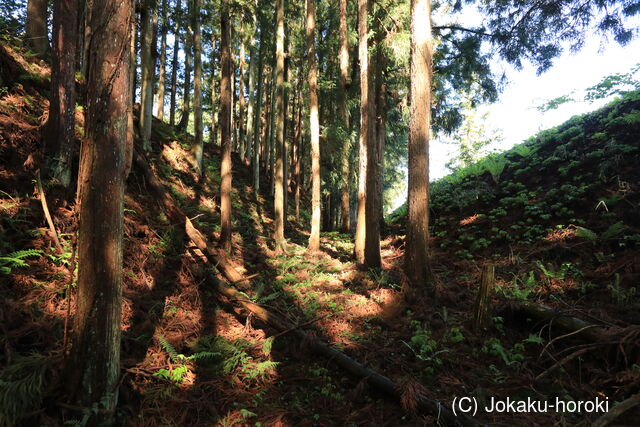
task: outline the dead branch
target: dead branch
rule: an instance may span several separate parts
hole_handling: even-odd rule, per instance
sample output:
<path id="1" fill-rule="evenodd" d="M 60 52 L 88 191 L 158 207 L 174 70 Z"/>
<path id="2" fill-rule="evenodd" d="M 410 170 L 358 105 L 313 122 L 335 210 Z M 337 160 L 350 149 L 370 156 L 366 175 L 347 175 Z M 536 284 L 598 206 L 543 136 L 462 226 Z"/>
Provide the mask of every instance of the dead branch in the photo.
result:
<path id="1" fill-rule="evenodd" d="M 610 424 L 616 420 L 620 416 L 625 412 L 634 407 L 640 404 L 640 392 L 619 403 L 613 407 L 610 411 L 599 418 L 592 424 L 592 427 L 604 427 Z"/>
<path id="2" fill-rule="evenodd" d="M 38 188 L 39 197 L 47 222 L 55 243 L 58 254 L 62 254 L 64 252 L 59 240 L 57 232 L 50 213 L 43 188 L 39 168 L 36 172 L 37 190 Z"/>

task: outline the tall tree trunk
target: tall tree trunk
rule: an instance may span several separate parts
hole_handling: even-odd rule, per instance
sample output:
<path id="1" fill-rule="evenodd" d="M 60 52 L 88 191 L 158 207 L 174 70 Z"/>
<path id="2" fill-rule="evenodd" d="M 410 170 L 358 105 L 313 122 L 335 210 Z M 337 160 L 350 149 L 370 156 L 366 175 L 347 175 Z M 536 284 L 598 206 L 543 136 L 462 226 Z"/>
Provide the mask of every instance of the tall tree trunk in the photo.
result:
<path id="1" fill-rule="evenodd" d="M 263 58 L 265 53 L 264 26 L 261 20 L 260 25 L 260 46 L 258 56 L 258 65 L 257 69 L 258 85 L 256 97 L 255 116 L 255 120 L 253 134 L 254 143 L 253 156 L 253 182 L 254 190 L 257 194 L 259 190 L 260 159 L 261 111 L 264 82 L 263 76 L 264 64 Z"/>
<path id="2" fill-rule="evenodd" d="M 203 159 L 203 130 L 202 107 L 202 66 L 201 61 L 202 51 L 200 13 L 201 0 L 193 0 L 193 9 L 192 14 L 194 33 L 194 137 L 193 152 L 195 157 L 198 175 L 202 175 L 203 169 L 202 165 Z"/>
<path id="3" fill-rule="evenodd" d="M 221 223 L 220 244 L 225 250 L 229 250 L 231 246 L 231 202 L 232 174 L 231 151 L 231 105 L 232 101 L 231 80 L 231 60 L 230 37 L 229 12 L 229 0 L 222 0 L 221 21 L 221 81 L 220 124 L 222 143 L 221 188 Z"/>
<path id="4" fill-rule="evenodd" d="M 139 42 L 138 19 L 138 15 L 135 11 L 135 0 L 131 0 L 133 9 L 133 17 L 131 21 L 131 34 L 132 32 L 130 47 L 131 64 L 130 69 L 130 83 L 132 104 L 136 103 L 137 70 L 137 61 L 138 59 L 137 50 Z M 84 34 L 84 27 L 82 27 L 82 31 Z M 80 3 L 84 3 L 81 0 Z"/>
<path id="5" fill-rule="evenodd" d="M 152 121 L 153 95 L 155 76 L 155 39 L 154 34 L 158 19 L 158 13 L 156 0 L 147 0 L 141 15 L 143 36 L 141 50 L 141 61 L 142 71 L 141 94 L 140 125 L 140 133 L 144 150 L 149 152 L 151 149 L 150 141 L 152 126 Z"/>
<path id="6" fill-rule="evenodd" d="M 88 52 L 89 72 L 87 85 L 88 95 L 85 137 L 82 144 L 78 191 L 80 201 L 78 255 L 78 283 L 77 310 L 74 318 L 73 337 L 74 342 L 67 367 L 69 379 L 67 385 L 72 402 L 88 408 L 98 406 L 105 410 L 93 413 L 89 425 L 100 425 L 115 413 L 120 375 L 120 360 L 122 285 L 122 255 L 124 192 L 128 160 L 131 156 L 129 112 L 130 108 L 130 30 L 132 15 L 132 2 L 117 0 L 95 0 L 91 19 L 93 44 L 96 48 Z"/>
<path id="7" fill-rule="evenodd" d="M 218 41 L 215 31 L 212 31 L 211 44 L 212 44 L 211 69 L 211 76 L 210 80 L 211 92 L 211 103 L 212 107 L 211 114 L 211 145 L 217 145 L 219 131 L 218 130 L 218 113 L 219 109 L 218 102 L 218 98 L 216 90 L 216 85 L 218 80 L 216 76 L 216 63 L 217 61 L 216 48 Z"/>
<path id="8" fill-rule="evenodd" d="M 175 126 L 175 120 L 177 104 L 176 102 L 177 96 L 177 77 L 179 64 L 178 57 L 179 50 L 180 28 L 181 0 L 177 0 L 176 7 L 174 14 L 174 41 L 172 65 L 171 85 L 170 108 L 170 124 Z"/>
<path id="9" fill-rule="evenodd" d="M 178 127 L 182 132 L 186 131 L 188 125 L 190 112 L 190 97 L 191 83 L 192 61 L 193 55 L 192 51 L 193 45 L 193 30 L 191 20 L 187 19 L 185 39 L 185 76 L 183 88 L 182 115 Z M 187 0 L 188 8 L 187 16 L 191 17 L 191 1 Z"/>
<path id="10" fill-rule="evenodd" d="M 159 120 L 164 120 L 165 93 L 165 74 L 167 55 L 167 42 L 168 22 L 167 13 L 168 15 L 167 6 L 167 0 L 162 0 L 162 4 L 160 26 L 161 39 L 160 56 L 160 61 L 158 79 L 157 106 L 157 110 L 156 115 Z"/>
<path id="11" fill-rule="evenodd" d="M 255 90 L 255 79 L 254 77 L 256 65 L 256 48 L 255 48 L 257 29 L 255 13 L 252 14 L 253 32 L 250 40 L 249 49 L 250 60 L 249 63 L 248 72 L 249 80 L 248 85 L 249 95 L 247 109 L 246 138 L 246 146 L 244 156 L 247 162 L 251 161 L 254 148 L 254 117 L 255 113 L 254 108 L 256 99 Z"/>
<path id="12" fill-rule="evenodd" d="M 359 164 L 358 208 L 355 243 L 355 249 L 356 261 L 360 268 L 372 268 L 379 265 L 379 250 L 377 265 L 375 261 L 373 242 L 376 236 L 369 236 L 371 218 L 369 219 L 372 194 L 367 192 L 373 189 L 368 186 L 372 169 L 375 162 L 375 156 L 371 153 L 373 136 L 373 113 L 375 104 L 371 98 L 371 74 L 369 66 L 368 49 L 368 31 L 367 24 L 369 5 L 369 0 L 358 0 L 358 23 L 361 99 L 360 111 Z"/>
<path id="13" fill-rule="evenodd" d="M 69 188 L 71 181 L 71 160 L 74 143 L 75 121 L 75 69 L 77 38 L 77 20 L 78 4 L 77 0 L 59 0 L 54 3 L 53 22 L 53 53 L 51 71 L 51 89 L 50 108 L 48 122 L 46 129 L 46 144 L 51 162 L 49 171 L 52 178 L 65 188 Z"/>
<path id="14" fill-rule="evenodd" d="M 48 0 L 28 0 L 27 5 L 26 27 L 25 31 L 28 44 L 33 50 L 36 53 L 42 56 L 46 54 L 49 48 L 49 44 L 47 26 L 48 8 Z"/>
<path id="15" fill-rule="evenodd" d="M 262 135 L 262 154 L 261 158 L 262 164 L 262 169 L 266 172 L 270 171 L 269 165 L 270 153 L 270 136 L 272 132 L 271 128 L 272 120 L 272 110 L 273 104 L 272 100 L 273 96 L 273 87 L 274 83 L 272 79 L 266 78 L 266 89 L 264 95 L 265 106 L 264 121 L 264 135 Z M 272 75 L 271 67 L 267 67 L 266 75 Z"/>
<path id="16" fill-rule="evenodd" d="M 276 58 L 274 54 L 273 60 L 274 58 L 272 69 L 271 96 L 270 123 L 269 127 L 268 154 L 269 176 L 270 195 L 274 197 L 275 183 L 275 150 L 276 128 L 276 114 L 277 110 L 276 106 L 277 94 L 277 84 L 276 80 L 277 74 L 277 69 L 275 61 Z"/>
<path id="17" fill-rule="evenodd" d="M 294 135 L 295 159 L 294 165 L 295 187 L 294 193 L 295 209 L 295 213 L 296 221 L 300 221 L 300 195 L 302 184 L 301 166 L 303 157 L 302 144 L 303 137 L 302 120 L 302 115 L 303 105 L 301 97 L 302 90 L 301 87 L 298 91 L 299 97 L 299 107 L 297 111 L 296 129 Z M 302 72 L 300 75 L 300 87 L 302 84 Z"/>
<path id="18" fill-rule="evenodd" d="M 350 203 L 349 188 L 350 182 L 349 177 L 351 150 L 351 145 L 350 140 L 347 136 L 350 130 L 349 121 L 349 115 L 346 104 L 347 98 L 347 88 L 349 53 L 347 23 L 347 0 L 340 0 L 339 20 L 340 24 L 339 39 L 340 37 L 340 82 L 339 101 L 340 117 L 342 121 L 344 133 L 343 137 L 342 154 L 341 202 L 342 206 L 341 232 L 346 233 L 350 232 L 351 228 L 349 211 Z"/>
<path id="19" fill-rule="evenodd" d="M 239 80 L 238 103 L 238 121 L 237 125 L 238 133 L 237 151 L 240 156 L 241 160 L 245 160 L 245 140 L 246 142 L 244 125 L 245 107 L 245 70 L 246 58 L 245 27 L 244 22 L 241 24 L 239 37 L 240 39 L 240 46 L 238 66 L 239 68 Z"/>
<path id="20" fill-rule="evenodd" d="M 287 58 L 285 53 L 284 68 L 283 101 L 283 111 L 282 115 L 283 121 L 282 140 L 281 153 L 283 168 L 283 177 L 282 181 L 283 193 L 283 200 L 282 204 L 283 208 L 283 221 L 286 225 L 287 216 L 288 196 L 288 185 L 289 165 L 288 161 L 289 145 L 289 141 L 287 137 L 288 129 L 290 122 L 288 115 L 289 101 L 289 92 L 288 88 L 290 83 L 289 58 Z M 288 37 L 285 37 L 285 52 L 289 51 Z"/>
<path id="21" fill-rule="evenodd" d="M 379 269 L 381 264 L 380 247 L 380 221 L 381 203 L 379 183 L 379 178 L 380 170 L 379 163 L 378 140 L 376 134 L 376 101 L 374 85 L 374 69 L 371 65 L 376 66 L 369 61 L 368 83 L 368 87 L 366 99 L 366 104 L 368 104 L 368 124 L 366 176 L 366 188 L 367 196 L 365 202 L 366 209 L 365 220 L 366 229 L 365 236 L 365 263 L 363 267 L 367 269 Z"/>
<path id="22" fill-rule="evenodd" d="M 429 277 L 428 242 L 428 199 L 429 195 L 428 162 L 429 145 L 432 67 L 432 43 L 429 0 L 411 0 L 411 64 L 410 121 L 408 155 L 408 213 L 404 268 L 411 284 L 419 288 L 426 288 Z"/>
<path id="23" fill-rule="evenodd" d="M 320 249 L 320 229 L 321 213 L 320 209 L 321 201 L 320 160 L 319 122 L 318 107 L 317 82 L 317 69 L 315 47 L 315 29 L 316 21 L 314 0 L 306 0 L 306 33 L 308 68 L 308 76 L 310 119 L 311 153 L 312 167 L 311 175 L 312 183 L 312 209 L 311 232 L 308 247 L 309 252 L 318 252 Z"/>
<path id="24" fill-rule="evenodd" d="M 386 93 L 386 69 L 387 59 L 383 45 L 383 39 L 384 33 L 379 30 L 376 33 L 376 74 L 375 85 L 376 111 L 375 136 L 377 147 L 377 165 L 378 171 L 376 174 L 376 196 L 378 200 L 377 207 L 378 212 L 376 215 L 381 228 L 384 224 L 384 208 L 383 204 L 384 176 L 384 154 L 386 135 L 386 120 L 387 116 Z"/>
<path id="25" fill-rule="evenodd" d="M 276 43 L 276 115 L 275 172 L 274 205 L 275 216 L 274 217 L 274 237 L 276 254 L 286 250 L 286 244 L 284 234 L 284 215 L 285 211 L 284 204 L 284 125 L 285 116 L 284 103 L 284 83 L 285 65 L 284 44 L 285 40 L 284 19 L 284 0 L 276 0 L 276 20 L 277 24 Z"/>

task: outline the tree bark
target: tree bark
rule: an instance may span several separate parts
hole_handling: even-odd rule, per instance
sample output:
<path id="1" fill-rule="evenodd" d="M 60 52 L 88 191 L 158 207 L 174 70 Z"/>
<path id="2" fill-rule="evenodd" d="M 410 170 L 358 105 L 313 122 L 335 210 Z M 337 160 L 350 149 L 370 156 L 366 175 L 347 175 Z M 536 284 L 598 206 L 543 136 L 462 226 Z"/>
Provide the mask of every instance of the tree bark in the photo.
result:
<path id="1" fill-rule="evenodd" d="M 340 0 L 339 21 L 340 28 L 339 32 L 340 46 L 340 81 L 339 102 L 340 116 L 344 130 L 342 149 L 342 170 L 341 193 L 341 203 L 342 207 L 341 228 L 341 233 L 349 233 L 351 229 L 350 218 L 350 201 L 349 188 L 350 182 L 349 177 L 351 150 L 351 144 L 348 136 L 350 129 L 349 120 L 349 116 L 346 103 L 347 99 L 347 84 L 348 74 L 349 52 L 347 26 L 347 0 Z"/>
<path id="2" fill-rule="evenodd" d="M 141 65 L 142 69 L 140 122 L 140 132 L 143 148 L 147 151 L 151 150 L 150 140 L 152 127 L 153 94 L 155 77 L 155 38 L 154 34 L 158 19 L 158 13 L 156 0 L 146 0 L 144 8 L 141 15 L 142 27 Z"/>
<path id="3" fill-rule="evenodd" d="M 246 139 L 246 146 L 244 155 L 245 161 L 250 162 L 252 158 L 252 153 L 254 149 L 254 123 L 256 94 L 254 94 L 255 88 L 255 77 L 254 77 L 256 65 L 256 51 L 255 47 L 257 30 L 255 12 L 252 16 L 254 31 L 251 37 L 249 50 L 250 60 L 248 70 L 249 81 L 248 84 L 249 96 L 247 108 Z"/>
<path id="4" fill-rule="evenodd" d="M 377 199 L 376 205 L 377 209 L 376 217 L 380 228 L 384 225 L 384 154 L 386 138 L 386 124 L 387 116 L 386 93 L 386 68 L 387 58 L 382 44 L 384 33 L 379 29 L 376 33 L 376 87 L 375 91 L 376 105 L 375 134 L 377 154 L 376 190 L 375 192 Z"/>
<path id="5" fill-rule="evenodd" d="M 203 160 L 203 130 L 202 107 L 202 48 L 201 35 L 200 14 L 201 0 L 193 0 L 193 7 L 192 16 L 194 32 L 194 138 L 193 151 L 196 163 L 197 173 L 202 176 L 203 170 L 202 164 Z"/>
<path id="6" fill-rule="evenodd" d="M 306 0 L 306 33 L 308 68 L 309 103 L 310 113 L 310 128 L 311 150 L 312 169 L 311 173 L 312 185 L 312 208 L 311 231 L 308 247 L 308 251 L 312 253 L 320 251 L 321 192 L 320 167 L 319 117 L 318 108 L 317 83 L 317 69 L 315 47 L 315 31 L 316 21 L 314 0 Z"/>
<path id="7" fill-rule="evenodd" d="M 376 69 L 383 64 L 373 63 L 367 57 L 368 69 L 368 80 L 366 102 L 369 108 L 367 151 L 366 186 L 367 195 L 365 204 L 366 215 L 365 222 L 366 226 L 365 239 L 365 269 L 377 269 L 381 267 L 380 244 L 380 218 L 382 210 L 381 189 L 381 177 L 379 141 L 377 134 L 377 99 L 374 85 Z M 377 38 L 374 38 L 376 50 L 380 51 Z"/>
<path id="8" fill-rule="evenodd" d="M 284 44 L 285 39 L 284 22 L 284 0 L 276 0 L 276 19 L 277 23 L 276 44 L 276 119 L 275 126 L 276 130 L 275 155 L 275 168 L 274 209 L 275 213 L 274 218 L 274 230 L 275 250 L 277 254 L 286 250 L 286 244 L 284 234 L 284 179 L 284 121 L 285 117 L 284 104 L 284 75 L 285 71 Z"/>
<path id="9" fill-rule="evenodd" d="M 28 0 L 27 5 L 27 11 L 25 32 L 28 44 L 35 53 L 42 56 L 48 52 L 49 48 L 49 44 L 47 28 L 47 21 L 48 13 L 47 9 L 48 5 L 48 0 Z"/>
<path id="10" fill-rule="evenodd" d="M 238 119 L 237 124 L 238 132 L 237 151 L 242 161 L 244 162 L 245 156 L 245 140 L 246 142 L 245 133 L 245 125 L 244 121 L 245 117 L 245 72 L 246 58 L 245 27 L 244 22 L 241 24 L 239 37 L 240 39 L 240 46 L 238 66 L 239 70 L 239 79 L 238 86 L 239 84 L 238 97 Z"/>
<path id="11" fill-rule="evenodd" d="M 178 59 L 180 32 L 180 22 L 181 4 L 181 0 L 177 0 L 176 7 L 174 14 L 174 41 L 172 65 L 171 85 L 170 108 L 170 124 L 175 126 L 175 120 L 177 104 L 176 102 L 177 96 L 177 77 L 179 64 Z"/>
<path id="12" fill-rule="evenodd" d="M 167 34 L 168 30 L 167 7 L 167 0 L 162 0 L 160 27 L 161 38 L 160 53 L 160 59 L 158 79 L 157 104 L 157 110 L 156 115 L 159 120 L 164 120 L 165 92 L 165 74 L 167 55 Z"/>
<path id="13" fill-rule="evenodd" d="M 187 19 L 185 38 L 185 77 L 183 85 L 183 90 L 182 113 L 180 121 L 178 125 L 179 130 L 183 132 L 186 131 L 188 125 L 190 112 L 190 99 L 191 81 L 192 63 L 193 55 L 192 51 L 193 45 L 193 30 L 190 19 Z M 187 0 L 188 8 L 187 16 L 191 17 L 191 2 Z"/>
<path id="14" fill-rule="evenodd" d="M 430 15 L 430 0 L 412 0 L 411 7 L 411 68 L 410 113 L 408 177 L 408 211 L 404 268 L 411 284 L 425 289 L 429 279 L 428 238 L 429 159 L 430 119 L 432 68 L 432 41 Z"/>
<path id="15" fill-rule="evenodd" d="M 253 151 L 253 184 L 255 193 L 258 194 L 260 184 L 259 180 L 260 168 L 261 114 L 261 110 L 263 94 L 264 82 L 263 74 L 264 70 L 264 62 L 263 60 L 265 52 L 264 27 L 262 20 L 260 23 L 260 45 L 258 57 L 258 68 L 257 66 L 258 84 L 256 97 L 255 114 L 255 120 L 253 133 L 254 145 Z"/>
<path id="16" fill-rule="evenodd" d="M 211 43 L 212 49 L 211 64 L 211 75 L 210 79 L 211 93 L 211 132 L 210 137 L 212 145 L 218 145 L 218 141 L 219 131 L 218 126 L 219 120 L 218 121 L 219 104 L 218 106 L 219 99 L 216 91 L 216 87 L 218 80 L 216 76 L 216 63 L 219 56 L 215 54 L 218 41 L 215 31 L 212 31 Z"/>
<path id="17" fill-rule="evenodd" d="M 72 168 L 71 162 L 74 144 L 75 124 L 75 104 L 76 100 L 75 85 L 75 69 L 77 38 L 77 20 L 78 4 L 77 0 L 59 0 L 54 3 L 53 24 L 53 53 L 51 71 L 51 89 L 50 108 L 48 122 L 46 129 L 46 139 L 47 151 L 51 160 L 49 171 L 52 178 L 65 188 L 70 188 Z"/>
<path id="18" fill-rule="evenodd" d="M 131 130 L 130 113 L 130 30 L 132 15 L 132 2 L 115 0 L 94 0 L 91 22 L 93 30 L 92 44 L 96 48 L 89 51 L 88 95 L 85 137 L 82 146 L 78 189 L 80 205 L 78 252 L 78 283 L 77 310 L 74 320 L 73 336 L 74 342 L 67 367 L 69 375 L 67 385 L 72 401 L 90 409 L 94 403 L 104 410 L 93 415 L 90 425 L 98 425 L 114 415 L 120 376 L 120 355 L 122 288 L 122 255 L 124 192 L 128 160 L 131 155 L 131 146 L 127 143 Z"/>
<path id="19" fill-rule="evenodd" d="M 232 186 L 231 141 L 231 105 L 232 101 L 231 80 L 231 61 L 230 38 L 229 11 L 229 0 L 223 0 L 221 14 L 221 81 L 220 124 L 222 143 L 221 188 L 221 224 L 220 243 L 224 250 L 229 250 L 231 246 L 231 202 L 230 195 Z"/>
<path id="20" fill-rule="evenodd" d="M 131 63 L 130 70 L 130 83 L 132 104 L 136 104 L 137 69 L 137 63 L 138 57 L 137 50 L 139 42 L 138 19 L 138 15 L 135 11 L 135 6 L 136 0 L 131 0 L 133 9 L 133 17 L 131 21 L 131 30 L 132 34 L 130 46 Z M 81 27 L 81 31 L 84 32 L 84 27 Z M 78 45 L 82 47 L 82 44 Z"/>
<path id="21" fill-rule="evenodd" d="M 368 55 L 368 32 L 367 23 L 369 8 L 369 0 L 358 0 L 358 9 L 359 56 L 360 62 L 361 98 L 360 111 L 361 115 L 359 140 L 360 154 L 358 200 L 358 215 L 355 246 L 356 261 L 359 267 L 364 269 L 379 268 L 380 264 L 379 225 L 377 213 L 376 177 L 377 169 L 377 144 L 374 136 L 374 126 L 375 102 L 372 95 L 372 81 Z"/>

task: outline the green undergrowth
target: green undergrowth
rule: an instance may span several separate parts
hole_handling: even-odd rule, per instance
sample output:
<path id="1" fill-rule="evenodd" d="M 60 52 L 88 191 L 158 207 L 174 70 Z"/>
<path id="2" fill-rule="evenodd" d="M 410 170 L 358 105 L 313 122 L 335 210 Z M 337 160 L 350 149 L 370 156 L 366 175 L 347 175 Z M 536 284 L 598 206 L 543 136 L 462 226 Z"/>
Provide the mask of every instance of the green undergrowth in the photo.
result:
<path id="1" fill-rule="evenodd" d="M 640 232 L 624 219 L 623 210 L 632 208 L 639 201 L 633 183 L 638 181 L 637 165 L 640 160 L 640 90 L 629 94 L 592 113 L 574 117 L 560 126 L 544 131 L 503 153 L 491 155 L 470 166 L 458 169 L 453 173 L 431 184 L 431 232 L 440 248 L 454 252 L 458 258 L 472 260 L 478 257 L 506 256 L 504 249 L 510 245 L 532 245 L 562 230 L 576 231 L 578 237 L 608 245 L 613 249 L 640 246 Z M 392 222 L 401 223 L 406 217 L 406 203 L 388 218 Z"/>

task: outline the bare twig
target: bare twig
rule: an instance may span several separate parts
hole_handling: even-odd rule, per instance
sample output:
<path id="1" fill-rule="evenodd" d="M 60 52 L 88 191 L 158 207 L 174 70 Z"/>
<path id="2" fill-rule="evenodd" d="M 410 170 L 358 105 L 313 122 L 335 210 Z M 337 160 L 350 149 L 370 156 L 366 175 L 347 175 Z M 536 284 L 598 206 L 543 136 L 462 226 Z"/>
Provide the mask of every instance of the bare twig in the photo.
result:
<path id="1" fill-rule="evenodd" d="M 51 231 L 58 253 L 61 254 L 64 252 L 59 240 L 58 235 L 56 230 L 51 216 L 48 207 L 40 175 L 40 171 L 39 168 L 36 172 L 37 185 L 39 196 L 48 225 Z"/>
<path id="2" fill-rule="evenodd" d="M 575 358 L 592 350 L 593 346 L 589 346 L 589 347 L 579 350 L 565 357 L 543 372 L 536 377 L 534 381 L 540 381 L 545 378 L 551 373 L 571 360 Z"/>
<path id="3" fill-rule="evenodd" d="M 546 352 L 548 347 L 555 342 L 568 337 L 578 334 L 583 331 L 591 328 L 595 328 L 599 326 L 593 325 L 587 325 L 577 330 L 557 337 L 553 339 L 547 343 L 540 353 L 541 355 L 545 352 Z"/>

